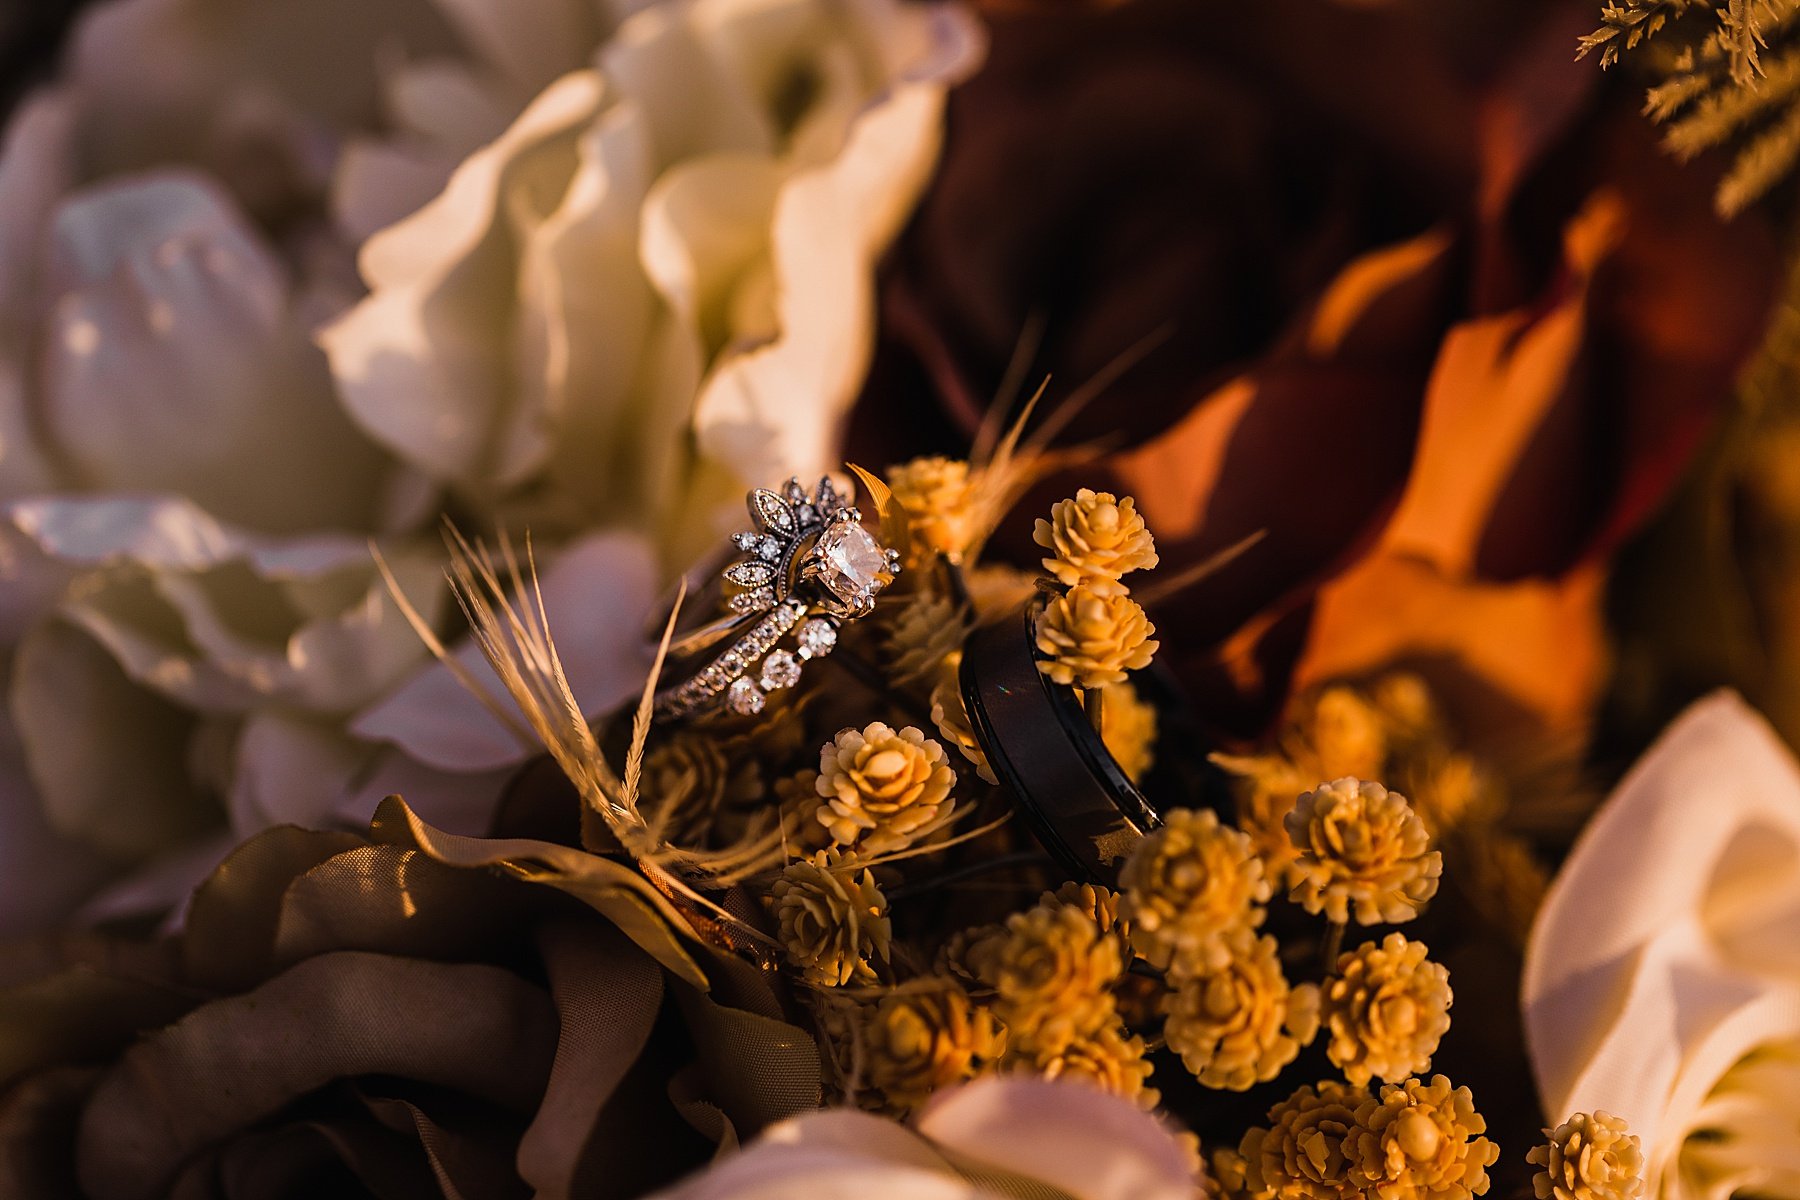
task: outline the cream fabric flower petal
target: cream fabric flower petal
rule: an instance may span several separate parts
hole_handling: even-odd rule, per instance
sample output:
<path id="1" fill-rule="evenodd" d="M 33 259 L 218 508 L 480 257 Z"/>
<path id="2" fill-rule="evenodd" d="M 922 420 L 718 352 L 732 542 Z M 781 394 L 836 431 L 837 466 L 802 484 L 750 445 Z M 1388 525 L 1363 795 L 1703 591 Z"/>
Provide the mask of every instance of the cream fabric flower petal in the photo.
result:
<path id="1" fill-rule="evenodd" d="M 105 645 L 132 679 L 196 710 L 239 713 L 273 703 L 315 713 L 346 713 L 374 701 L 425 660 L 425 650 L 388 596 L 364 542 L 346 538 L 271 539 L 232 530 L 181 500 L 62 497 L 13 505 L 6 525 L 32 553 L 71 570 L 107 567 L 60 604 L 60 614 Z M 388 551 L 395 574 L 429 616 L 443 611 L 439 556 L 433 548 Z"/>
<path id="2" fill-rule="evenodd" d="M 960 9 L 924 6 L 907 14 L 929 32 L 928 50 L 886 95 L 883 103 L 861 113 L 834 160 L 796 175 L 781 189 L 771 235 L 780 336 L 770 344 L 730 359 L 707 381 L 696 406 L 694 421 L 701 450 L 753 478 L 789 471 L 812 474 L 835 467 L 834 448 L 842 418 L 861 381 L 872 346 L 874 261 L 897 231 L 935 163 L 942 121 L 943 79 L 957 77 L 977 61 L 983 47 L 978 27 Z"/>
<path id="3" fill-rule="evenodd" d="M 803 1200 L 821 1196 L 855 1196 L 862 1200 L 992 1200 L 1031 1192 L 1034 1184 L 1072 1200 L 1194 1200 L 1200 1193 L 1179 1143 L 1151 1116 L 1130 1103 L 1083 1084 L 1016 1076 L 987 1077 L 941 1092 L 909 1126 L 846 1109 L 826 1110 L 778 1123 L 743 1150 L 661 1195 L 664 1200 Z M 976 1176 L 1014 1176 L 989 1187 L 970 1181 L 961 1168 Z"/>
<path id="4" fill-rule="evenodd" d="M 57 294 L 46 345 L 43 425 L 82 482 L 119 491 L 184 493 L 221 519 L 269 531 L 368 527 L 382 479 L 380 453 L 356 433 L 338 407 L 324 360 L 289 310 L 287 272 L 216 185 L 187 173 L 166 173 L 108 185 L 66 202 L 55 219 L 51 284 Z"/>
<path id="5" fill-rule="evenodd" d="M 542 94 L 501 139 L 464 162 L 439 197 L 407 220 L 375 236 L 364 247 L 360 263 L 372 295 L 320 335 L 350 412 L 375 439 L 437 478 L 477 487 L 488 475 L 509 481 L 532 468 L 544 452 L 543 430 L 517 424 L 509 343 L 516 286 L 515 239 L 519 223 L 539 223 L 560 198 L 574 164 L 576 135 L 598 114 L 603 89 L 596 75 L 582 71 L 563 77 Z M 495 449 L 496 440 L 509 447 L 503 458 Z"/>
<path id="6" fill-rule="evenodd" d="M 1030 1078 L 1007 1080 L 989 1078 L 935 1097 L 914 1123 L 919 1132 L 953 1158 L 1039 1180 L 1081 1200 L 1188 1200 L 1198 1193 L 1185 1152 L 1167 1129 L 1131 1102 L 1081 1084 L 1052 1082 Z"/>
<path id="7" fill-rule="evenodd" d="M 100 645 L 78 628 L 52 619 L 27 636 L 16 652 L 9 698 L 13 724 L 20 734 L 26 765 L 51 827 L 115 860 L 132 862 L 178 846 L 217 823 L 218 813 L 188 772 L 186 758 L 196 726 L 191 715 L 133 683 Z"/>
<path id="8" fill-rule="evenodd" d="M 654 605 L 660 577 L 654 551 L 646 540 L 631 535 L 602 533 L 574 542 L 543 570 L 541 584 L 545 605 L 571 689 L 590 716 L 601 714 L 638 695 L 656 649 L 644 634 L 644 618 Z M 448 772 L 479 772 L 514 766 L 530 754 L 441 664 L 432 664 L 355 719 L 349 728 L 358 738 L 389 743 L 420 764 Z M 509 708 L 511 703 L 477 648 L 470 642 L 453 651 L 466 668 Z"/>
<path id="9" fill-rule="evenodd" d="M 1742 1056 L 1766 1042 L 1800 1037 L 1800 767 L 1764 721 L 1733 694 L 1721 693 L 1695 704 L 1677 719 L 1623 781 L 1589 824 L 1546 898 L 1528 948 L 1522 993 L 1530 1053 L 1547 1114 L 1557 1121 L 1576 1111 L 1602 1110 L 1621 1116 L 1643 1140 L 1649 1180 L 1664 1178 L 1707 1093 Z"/>

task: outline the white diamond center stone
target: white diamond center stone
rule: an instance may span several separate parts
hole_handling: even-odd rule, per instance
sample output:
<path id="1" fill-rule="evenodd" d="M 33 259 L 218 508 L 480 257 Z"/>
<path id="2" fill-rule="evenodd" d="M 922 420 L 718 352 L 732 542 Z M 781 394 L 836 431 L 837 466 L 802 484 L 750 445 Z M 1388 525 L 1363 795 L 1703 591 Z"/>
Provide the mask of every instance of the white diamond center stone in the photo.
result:
<path id="1" fill-rule="evenodd" d="M 883 549 L 867 531 L 854 522 L 844 521 L 832 524 L 819 538 L 818 550 L 821 567 L 819 578 L 838 600 L 846 604 L 857 604 L 875 591 L 888 565 Z"/>

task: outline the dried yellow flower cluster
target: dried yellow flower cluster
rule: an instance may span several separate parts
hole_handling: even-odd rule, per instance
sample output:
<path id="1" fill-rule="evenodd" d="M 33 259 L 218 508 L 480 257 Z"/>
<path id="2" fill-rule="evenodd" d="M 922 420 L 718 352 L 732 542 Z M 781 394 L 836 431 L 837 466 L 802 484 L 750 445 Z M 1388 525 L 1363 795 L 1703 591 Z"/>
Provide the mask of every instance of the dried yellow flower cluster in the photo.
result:
<path id="1" fill-rule="evenodd" d="M 1356 1109 L 1368 1096 L 1362 1090 L 1334 1081 L 1323 1081 L 1314 1086 L 1303 1086 L 1268 1112 L 1269 1128 L 1251 1128 L 1239 1145 L 1246 1194 L 1284 1200 L 1348 1200 L 1358 1194 L 1354 1159 L 1357 1124 Z"/>
<path id="2" fill-rule="evenodd" d="M 1129 572 L 1157 565 L 1153 542 L 1132 501 L 1083 488 L 1074 497 L 1054 504 L 1050 521 L 1039 519 L 1033 538 L 1054 555 L 1043 560 L 1044 569 L 1067 589 L 1047 605 L 1038 625 L 1039 669 L 1058 684 L 1093 689 L 1124 682 L 1127 672 L 1148 666 L 1159 644 L 1151 638 L 1156 629 L 1120 579 Z"/>
<path id="3" fill-rule="evenodd" d="M 1076 1039 L 1056 1052 L 1037 1052 L 1028 1063 L 1032 1070 L 1048 1079 L 1061 1078 L 1085 1082 L 1101 1090 L 1136 1102 L 1145 1109 L 1153 1108 L 1160 1098 L 1158 1090 L 1146 1086 L 1154 1068 L 1146 1057 L 1146 1044 L 1143 1038 L 1131 1035 L 1114 1023 Z"/>
<path id="4" fill-rule="evenodd" d="M 1235 930 L 1252 929 L 1261 923 L 1272 890 L 1247 836 L 1221 824 L 1213 811 L 1175 809 L 1165 814 L 1164 824 L 1138 844 L 1120 873 L 1124 896 L 1120 910 L 1130 923 L 1132 948 L 1156 967 L 1189 972 L 1221 969 L 1231 957 L 1230 936 Z"/>
<path id="5" fill-rule="evenodd" d="M 1369 942 L 1338 957 L 1336 974 L 1322 986 L 1322 1019 L 1329 1036 L 1328 1056 L 1353 1084 L 1365 1085 L 1374 1077 L 1393 1082 L 1426 1071 L 1442 1036 L 1449 1029 L 1452 995 L 1445 967 L 1427 960 L 1427 946 L 1391 932 L 1379 945 Z"/>
<path id="6" fill-rule="evenodd" d="M 738 748 L 722 739 L 683 729 L 651 746 L 645 756 L 640 788 L 640 805 L 662 841 L 681 846 L 696 846 L 732 836 L 759 812 L 764 790 L 761 768 L 754 756 L 731 753 Z"/>
<path id="7" fill-rule="evenodd" d="M 1091 689 L 1125 681 L 1128 672 L 1148 666 L 1160 644 L 1150 637 L 1156 630 L 1141 607 L 1127 595 L 1100 593 L 1080 584 L 1050 601 L 1039 621 L 1036 640 L 1038 649 L 1047 657 L 1039 661 L 1039 669 L 1057 683 Z"/>
<path id="8" fill-rule="evenodd" d="M 1089 918 L 1100 932 L 1128 939 L 1129 928 L 1121 915 L 1121 896 L 1106 887 L 1079 881 L 1067 881 L 1052 892 L 1045 892 L 1040 898 L 1039 905 L 1061 904 L 1081 912 Z"/>
<path id="9" fill-rule="evenodd" d="M 871 1003 L 855 1003 L 826 1007 L 822 1033 L 833 1050 L 832 1061 L 840 1086 L 861 1085 L 881 1107 L 896 1113 L 910 1112 L 924 1103 L 935 1090 L 968 1080 L 997 1063 L 1007 1049 L 1007 1031 L 987 1008 L 977 1003 L 955 979 L 927 975 L 892 988 Z"/>
<path id="10" fill-rule="evenodd" d="M 1498 1159 L 1498 1146 L 1480 1135 L 1486 1131 L 1486 1121 L 1476 1112 L 1468 1088 L 1455 1088 L 1440 1074 L 1427 1082 L 1415 1078 L 1383 1087 L 1379 1099 L 1366 1102 L 1357 1113 L 1356 1157 L 1364 1193 L 1385 1200 L 1463 1200 L 1486 1193 L 1490 1183 L 1485 1169 Z"/>
<path id="11" fill-rule="evenodd" d="M 1127 573 L 1156 567 L 1158 560 L 1153 540 L 1131 497 L 1120 500 L 1112 494 L 1081 488 L 1074 497 L 1054 504 L 1050 520 L 1038 519 L 1034 531 L 1034 541 L 1054 555 L 1041 561 L 1046 572 L 1070 588 L 1084 585 L 1097 594 L 1123 595 L 1126 590 L 1119 580 Z"/>
<path id="12" fill-rule="evenodd" d="M 1318 1028 L 1319 992 L 1312 984 L 1291 988 L 1282 973 L 1276 940 L 1239 926 L 1223 940 L 1228 954 L 1221 965 L 1170 975 L 1171 988 L 1161 1004 L 1167 1019 L 1163 1032 L 1168 1046 L 1181 1056 L 1189 1071 L 1205 1086 L 1240 1091 L 1274 1078 L 1313 1037 Z"/>
<path id="13" fill-rule="evenodd" d="M 1430 848 L 1429 833 L 1404 797 L 1377 784 L 1344 777 L 1301 795 L 1284 824 L 1299 854 L 1290 868 L 1290 898 L 1314 914 L 1323 912 L 1332 922 L 1347 923 L 1352 913 L 1359 924 L 1399 923 L 1411 919 L 1436 892 L 1442 869 L 1442 854 Z"/>
<path id="14" fill-rule="evenodd" d="M 788 865 L 770 890 L 770 905 L 778 927 L 778 936 L 789 960 L 806 982 L 823 987 L 874 983 L 879 979 L 876 964 L 887 961 L 891 934 L 886 900 L 868 869 L 857 876 L 834 849 Z"/>
<path id="15" fill-rule="evenodd" d="M 975 734 L 961 692 L 958 676 L 962 655 L 959 651 L 944 659 L 938 680 L 930 695 L 931 719 L 939 735 L 948 743 L 956 747 L 963 758 L 975 766 L 978 776 L 989 785 L 997 784 L 998 780 Z"/>
<path id="16" fill-rule="evenodd" d="M 886 646 L 892 683 L 904 684 L 936 674 L 950 655 L 959 653 L 968 628 L 961 611 L 952 601 L 922 590 L 906 599 L 899 607 L 888 628 Z"/>
<path id="17" fill-rule="evenodd" d="M 1498 1158 L 1498 1148 L 1482 1135 L 1487 1128 L 1466 1088 L 1454 1088 L 1439 1075 L 1428 1082 L 1415 1079 L 1385 1086 L 1377 1098 L 1359 1087 L 1329 1081 L 1301 1088 L 1269 1112 L 1270 1127 L 1249 1130 L 1235 1156 L 1219 1155 L 1214 1163 L 1226 1185 L 1236 1194 L 1282 1200 L 1468 1200 L 1489 1190 L 1486 1168 Z"/>
<path id="18" fill-rule="evenodd" d="M 1239 795 L 1239 825 L 1255 840 L 1273 878 L 1283 879 L 1296 854 L 1283 823 L 1301 793 L 1323 781 L 1346 777 L 1386 780 L 1409 797 L 1428 831 L 1436 838 L 1466 823 L 1492 823 L 1499 815 L 1500 799 L 1492 779 L 1468 755 L 1451 746 L 1446 724 L 1428 687 L 1417 675 L 1396 671 L 1363 688 L 1335 684 L 1297 696 L 1285 717 L 1283 730 L 1276 752 L 1251 756 L 1218 755 L 1216 760 L 1244 780 Z"/>
<path id="19" fill-rule="evenodd" d="M 1057 1055 L 1079 1039 L 1091 1037 L 1117 1020 L 1111 989 L 1124 970 L 1118 938 L 1100 931 L 1093 918 L 1074 907 L 1052 902 L 1009 917 L 1002 932 L 972 947 L 970 960 L 982 982 L 994 993 L 992 1008 L 1025 1050 Z"/>
<path id="20" fill-rule="evenodd" d="M 860 855 L 872 856 L 903 848 L 945 825 L 955 809 L 950 792 L 956 778 L 942 746 L 911 725 L 898 731 L 879 721 L 860 729 L 844 729 L 822 748 L 817 792 L 825 801 L 817 816 L 839 846 L 853 846 Z"/>
<path id="21" fill-rule="evenodd" d="M 890 468 L 886 481 L 906 516 L 910 538 L 908 566 L 918 566 L 939 554 L 958 561 L 980 532 L 979 488 L 968 462 L 940 457 L 918 458 Z"/>
<path id="22" fill-rule="evenodd" d="M 1625 1122 L 1619 1118 L 1599 1111 L 1591 1114 L 1576 1114 L 1553 1130 L 1544 1130 L 1547 1142 L 1529 1151 L 1526 1160 L 1543 1168 L 1532 1179 L 1537 1200 L 1633 1200 L 1642 1190 L 1643 1157 L 1639 1138 L 1629 1133 Z"/>
<path id="23" fill-rule="evenodd" d="M 1143 700 L 1128 681 L 1106 687 L 1101 732 L 1103 744 L 1129 779 L 1139 781 L 1148 773 L 1154 761 L 1154 752 L 1158 729 L 1157 712 L 1154 706 Z"/>

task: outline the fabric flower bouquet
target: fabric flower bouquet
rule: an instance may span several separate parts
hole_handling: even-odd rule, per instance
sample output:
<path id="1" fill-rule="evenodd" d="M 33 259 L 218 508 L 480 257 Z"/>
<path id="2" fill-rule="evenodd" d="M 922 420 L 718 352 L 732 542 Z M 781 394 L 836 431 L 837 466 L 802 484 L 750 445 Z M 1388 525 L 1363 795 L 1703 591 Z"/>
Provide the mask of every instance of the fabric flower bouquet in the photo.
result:
<path id="1" fill-rule="evenodd" d="M 1800 1200 L 1800 371 L 1799 136 L 1800 5 L 1763 0 L 1272 0 L 1229 8 L 1175 0 L 78 0 L 0 38 L 0 627 L 0 1196 L 32 1200 L 568 1197 L 1174 1200 Z"/>

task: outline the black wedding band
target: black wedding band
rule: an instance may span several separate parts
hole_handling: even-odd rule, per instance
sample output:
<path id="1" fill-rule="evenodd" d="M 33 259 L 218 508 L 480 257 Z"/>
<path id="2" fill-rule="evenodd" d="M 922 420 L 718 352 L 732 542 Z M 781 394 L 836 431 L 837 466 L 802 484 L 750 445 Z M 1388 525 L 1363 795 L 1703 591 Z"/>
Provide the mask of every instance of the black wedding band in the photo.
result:
<path id="1" fill-rule="evenodd" d="M 1161 823 L 1157 807 L 1123 771 L 1092 726 L 1073 688 L 1056 684 L 1038 670 L 1034 627 L 1046 599 L 1040 595 L 1025 602 L 1018 611 L 975 631 L 966 644 L 958 681 L 973 729 L 997 777 L 1013 794 L 1040 844 L 1074 876 L 1114 887 L 1126 857 L 1141 838 Z M 1159 727 L 1155 767 L 1143 783 L 1169 806 L 1222 807 L 1228 802 L 1226 778 L 1206 757 L 1206 742 L 1167 674 L 1152 669 L 1133 678 L 1140 695 L 1157 707 Z"/>

